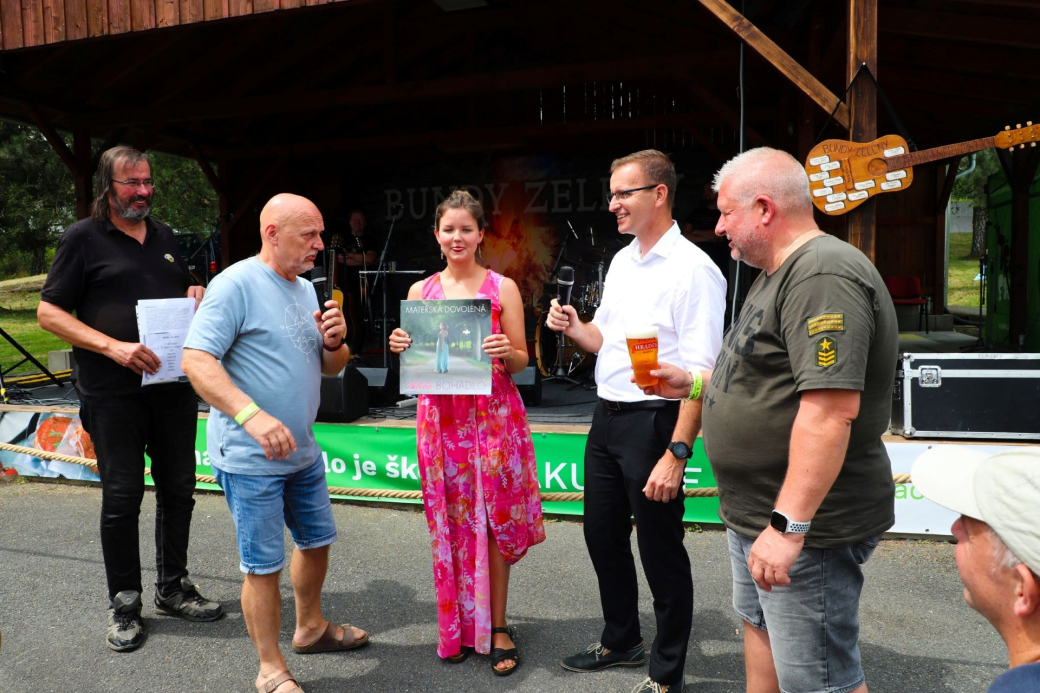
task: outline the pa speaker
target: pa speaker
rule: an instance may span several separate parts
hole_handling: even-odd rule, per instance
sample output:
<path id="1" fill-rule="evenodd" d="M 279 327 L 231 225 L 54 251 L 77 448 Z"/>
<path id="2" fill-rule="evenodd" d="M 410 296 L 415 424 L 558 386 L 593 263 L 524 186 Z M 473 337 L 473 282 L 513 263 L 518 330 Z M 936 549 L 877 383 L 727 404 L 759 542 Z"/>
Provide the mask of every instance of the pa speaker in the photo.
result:
<path id="1" fill-rule="evenodd" d="M 529 407 L 539 405 L 542 397 L 542 377 L 541 373 L 537 367 L 529 366 L 523 371 L 512 375 L 513 379 L 517 386 L 524 404 Z"/>
<path id="2" fill-rule="evenodd" d="M 331 376 L 323 374 L 320 391 L 320 403 L 317 417 L 317 421 L 344 423 L 353 421 L 368 414 L 369 405 L 368 392 L 368 381 L 355 366 L 347 365 L 339 374 Z"/>
<path id="3" fill-rule="evenodd" d="M 385 368 L 369 368 L 358 368 L 359 372 L 367 378 L 369 389 L 369 401 L 376 406 L 391 406 L 398 400 L 399 384 L 399 377 L 397 369 L 393 367 Z"/>

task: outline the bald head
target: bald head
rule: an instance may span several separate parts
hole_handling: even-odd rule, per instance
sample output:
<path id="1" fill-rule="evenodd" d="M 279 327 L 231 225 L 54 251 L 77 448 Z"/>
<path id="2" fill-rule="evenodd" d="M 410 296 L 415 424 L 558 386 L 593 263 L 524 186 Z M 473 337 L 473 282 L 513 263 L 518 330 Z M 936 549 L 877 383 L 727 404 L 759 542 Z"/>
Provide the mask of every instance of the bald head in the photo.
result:
<path id="1" fill-rule="evenodd" d="M 260 212 L 260 219 L 262 246 L 259 258 L 288 280 L 294 280 L 297 275 L 310 271 L 317 255 L 324 248 L 320 235 L 324 228 L 322 215 L 314 204 L 306 198 L 294 194 L 282 193 L 271 198 Z"/>
<path id="2" fill-rule="evenodd" d="M 743 153 L 728 161 L 715 175 L 713 189 L 717 193 L 723 184 L 729 184 L 731 200 L 742 207 L 749 207 L 758 195 L 765 195 L 771 198 L 781 213 L 788 216 L 812 215 L 812 209 L 808 179 L 803 167 L 795 158 L 786 152 L 768 147 L 760 147 Z"/>
<path id="3" fill-rule="evenodd" d="M 279 229 L 289 228 L 317 221 L 318 225 L 323 225 L 322 217 L 318 209 L 309 199 L 291 193 L 281 193 L 271 198 L 265 205 L 260 214 L 260 223 L 263 243 L 268 243 L 266 231 L 272 225 Z"/>

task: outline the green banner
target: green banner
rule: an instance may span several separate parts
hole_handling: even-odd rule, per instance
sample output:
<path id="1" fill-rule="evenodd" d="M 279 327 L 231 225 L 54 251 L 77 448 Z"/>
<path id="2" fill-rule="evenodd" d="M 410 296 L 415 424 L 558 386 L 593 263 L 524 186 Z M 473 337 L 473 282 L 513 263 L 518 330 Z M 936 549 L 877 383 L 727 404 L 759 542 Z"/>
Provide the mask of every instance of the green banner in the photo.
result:
<path id="1" fill-rule="evenodd" d="M 316 438 L 324 453 L 327 483 L 331 487 L 416 491 L 420 489 L 415 429 L 400 427 L 318 423 L 313 427 Z M 581 492 L 584 488 L 584 463 L 585 434 L 537 432 L 533 436 L 541 493 L 566 492 Z M 694 445 L 693 456 L 687 463 L 685 478 L 687 488 L 715 487 L 715 481 L 699 438 Z M 684 520 L 688 522 L 718 523 L 718 498 L 686 498 Z M 206 450 L 205 421 L 200 418 L 196 441 L 197 474 L 213 475 Z M 580 502 L 543 502 L 544 511 L 551 514 L 582 515 L 584 505 Z M 200 488 L 217 489 L 215 485 L 199 483 Z M 419 499 L 395 502 L 420 503 Z M 394 499 L 377 499 L 381 502 L 394 502 Z"/>

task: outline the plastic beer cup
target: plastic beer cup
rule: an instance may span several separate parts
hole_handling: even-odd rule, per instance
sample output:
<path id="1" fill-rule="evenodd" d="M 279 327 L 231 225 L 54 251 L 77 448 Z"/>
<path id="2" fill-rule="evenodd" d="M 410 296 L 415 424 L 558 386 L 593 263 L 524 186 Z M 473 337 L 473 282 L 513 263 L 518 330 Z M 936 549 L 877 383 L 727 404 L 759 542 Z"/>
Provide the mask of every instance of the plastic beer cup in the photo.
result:
<path id="1" fill-rule="evenodd" d="M 658 379 L 651 376 L 649 371 L 658 367 L 658 327 L 653 327 L 626 328 L 626 341 L 632 365 L 635 375 L 636 385 L 641 389 L 657 385 Z"/>

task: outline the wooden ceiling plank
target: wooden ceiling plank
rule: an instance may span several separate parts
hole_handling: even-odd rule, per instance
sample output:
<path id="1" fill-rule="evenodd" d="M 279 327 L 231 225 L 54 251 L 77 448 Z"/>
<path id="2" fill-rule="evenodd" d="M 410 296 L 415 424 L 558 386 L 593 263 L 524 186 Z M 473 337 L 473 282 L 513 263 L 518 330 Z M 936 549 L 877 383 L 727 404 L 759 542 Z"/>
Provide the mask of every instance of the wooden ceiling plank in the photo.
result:
<path id="1" fill-rule="evenodd" d="M 44 35 L 45 42 L 49 44 L 66 41 L 65 15 L 65 4 L 64 0 L 42 0 Z"/>
<path id="2" fill-rule="evenodd" d="M 65 17 L 66 39 L 72 41 L 88 37 L 87 11 L 87 4 L 85 0 L 65 0 Z"/>
<path id="3" fill-rule="evenodd" d="M 160 121 L 208 120 L 244 116 L 259 112 L 272 113 L 285 113 L 326 108 L 414 101 L 479 93 L 509 92 L 540 88 L 551 85 L 574 84 L 601 80 L 644 79 L 647 74 L 681 75 L 696 70 L 696 54 L 673 54 L 599 62 L 458 76 L 386 85 L 381 84 L 359 87 L 346 86 L 303 94 L 270 94 L 239 99 L 233 102 L 219 99 L 213 101 L 117 110 L 84 116 L 86 122 L 100 128 Z"/>
<path id="4" fill-rule="evenodd" d="M 215 20 L 227 17 L 228 12 L 226 2 L 226 0 L 203 0 L 204 20 Z"/>
<path id="5" fill-rule="evenodd" d="M 130 0 L 108 0 L 108 34 L 120 34 L 125 33 L 131 30 L 131 20 Z"/>
<path id="6" fill-rule="evenodd" d="M 97 37 L 109 34 L 108 17 L 108 4 L 107 0 L 87 0 L 87 11 L 88 37 Z"/>
<path id="7" fill-rule="evenodd" d="M 253 4 L 252 0 L 229 0 L 228 5 L 229 16 L 234 17 L 243 16 L 252 14 L 253 8 Z"/>
<path id="8" fill-rule="evenodd" d="M 44 33 L 43 8 L 41 2 L 23 2 L 22 7 L 22 22 L 24 47 L 31 47 L 44 45 L 45 41 Z"/>
<path id="9" fill-rule="evenodd" d="M 166 28 L 180 25 L 181 21 L 180 16 L 180 4 L 179 0 L 155 0 L 156 6 L 155 12 L 156 16 L 156 26 L 160 28 Z"/>
<path id="10" fill-rule="evenodd" d="M 182 23 L 195 23 L 204 20 L 204 9 L 203 0 L 180 0 L 180 15 L 182 19 Z"/>
<path id="11" fill-rule="evenodd" d="M 0 21 L 3 31 L 2 35 L 3 49 L 10 50 L 25 47 L 22 22 L 23 18 L 20 0 L 0 0 Z"/>
<path id="12" fill-rule="evenodd" d="M 156 17 L 154 0 L 130 0 L 131 18 L 131 26 L 133 31 L 140 31 L 152 29 L 156 28 Z"/>
<path id="13" fill-rule="evenodd" d="M 850 125 L 848 108 L 815 77 L 806 70 L 769 38 L 724 0 L 697 0 L 721 21 L 728 26 L 743 40 L 822 108 L 827 113 L 834 112 L 834 119 L 846 128 Z"/>

